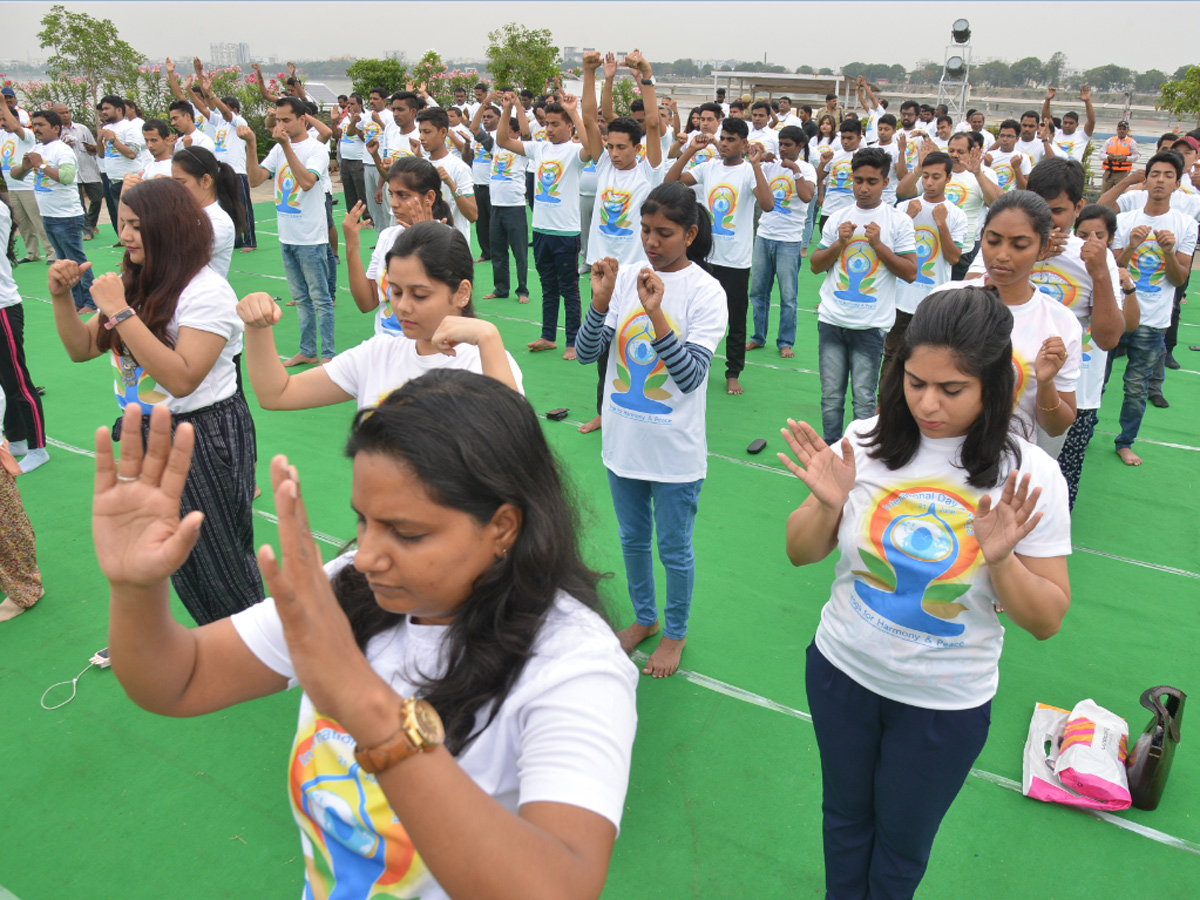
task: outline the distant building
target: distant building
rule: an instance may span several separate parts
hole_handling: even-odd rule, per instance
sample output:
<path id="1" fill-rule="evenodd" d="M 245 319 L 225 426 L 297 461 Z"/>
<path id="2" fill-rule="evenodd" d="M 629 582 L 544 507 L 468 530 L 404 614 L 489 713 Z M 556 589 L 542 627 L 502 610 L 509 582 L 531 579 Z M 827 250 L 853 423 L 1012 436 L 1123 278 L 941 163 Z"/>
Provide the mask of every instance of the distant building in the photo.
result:
<path id="1" fill-rule="evenodd" d="M 250 47 L 247 43 L 216 42 L 210 44 L 210 62 L 215 66 L 234 66 L 245 67 L 251 63 Z"/>

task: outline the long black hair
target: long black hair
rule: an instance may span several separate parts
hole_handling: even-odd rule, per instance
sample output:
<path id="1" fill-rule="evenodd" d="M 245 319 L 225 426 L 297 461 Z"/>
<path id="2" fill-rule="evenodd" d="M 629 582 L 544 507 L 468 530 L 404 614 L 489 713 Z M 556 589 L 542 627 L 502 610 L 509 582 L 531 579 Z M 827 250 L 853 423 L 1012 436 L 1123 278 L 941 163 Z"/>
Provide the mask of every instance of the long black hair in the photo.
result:
<path id="1" fill-rule="evenodd" d="M 400 156 L 392 163 L 387 174 L 387 182 L 399 177 L 407 188 L 419 194 L 425 194 L 431 191 L 436 195 L 430 212 L 435 219 L 451 221 L 451 210 L 441 192 L 442 182 L 434 165 L 424 158 L 412 156 Z"/>
<path id="2" fill-rule="evenodd" d="M 236 172 L 229 164 L 217 161 L 212 152 L 202 147 L 185 147 L 181 146 L 172 157 L 172 165 L 177 165 L 192 177 L 198 180 L 207 175 L 211 178 L 217 203 L 233 222 L 236 234 L 242 234 L 246 229 L 246 214 L 240 195 L 240 186 Z"/>
<path id="3" fill-rule="evenodd" d="M 685 232 L 695 224 L 698 230 L 696 237 L 687 248 L 687 258 L 709 272 L 707 259 L 712 249 L 712 225 L 708 210 L 698 202 L 691 188 L 679 182 L 665 182 L 652 189 L 641 207 L 641 215 L 660 213 L 674 223 L 682 226 Z"/>
<path id="4" fill-rule="evenodd" d="M 460 370 L 436 369 L 402 386 L 375 408 L 359 411 L 345 451 L 350 458 L 366 452 L 389 457 L 413 472 L 432 501 L 488 524 L 501 504 L 512 504 L 522 512 L 520 533 L 509 551 L 478 578 L 471 596 L 459 607 L 443 642 L 444 676 L 426 680 L 419 694 L 437 709 L 446 728 L 446 747 L 457 756 L 493 721 L 533 653 L 536 638 L 559 592 L 565 592 L 604 616 L 597 586 L 600 576 L 584 564 L 578 545 L 576 515 L 558 464 L 545 439 L 537 417 L 523 397 L 494 379 Z M 348 565 L 332 580 L 335 592 L 350 621 L 357 644 L 362 650 L 373 636 L 404 621 L 405 617 L 382 609 L 376 602 L 364 575 Z"/>
<path id="5" fill-rule="evenodd" d="M 967 472 L 967 483 L 978 488 L 993 488 L 1000 482 L 1003 458 L 1010 453 L 1019 466 L 1021 453 L 1009 429 L 1014 407 L 1015 381 L 1011 338 L 1013 314 L 994 292 L 977 286 L 932 293 L 922 301 L 908 328 L 902 344 L 882 379 L 879 401 L 880 413 L 875 427 L 863 437 L 871 458 L 881 460 L 891 470 L 897 470 L 911 461 L 919 449 L 922 435 L 905 397 L 905 365 L 917 347 L 928 346 L 949 349 L 959 370 L 981 380 L 982 410 L 966 434 L 957 465 Z"/>
<path id="6" fill-rule="evenodd" d="M 429 277 L 448 286 L 452 295 L 458 290 L 462 282 L 466 281 L 473 286 L 474 276 L 474 265 L 471 250 L 466 240 L 456 228 L 439 222 L 421 222 L 403 230 L 385 255 L 385 269 L 394 258 L 417 257 Z M 460 315 L 467 317 L 476 317 L 472 299 L 464 306 Z"/>

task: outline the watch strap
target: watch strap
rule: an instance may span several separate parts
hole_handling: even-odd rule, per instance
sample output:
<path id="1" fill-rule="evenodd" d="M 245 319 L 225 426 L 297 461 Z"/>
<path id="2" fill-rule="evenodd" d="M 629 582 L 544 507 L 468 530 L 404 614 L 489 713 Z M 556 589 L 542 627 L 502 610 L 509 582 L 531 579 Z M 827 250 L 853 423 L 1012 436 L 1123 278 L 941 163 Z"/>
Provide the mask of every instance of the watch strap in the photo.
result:
<path id="1" fill-rule="evenodd" d="M 363 749 L 355 745 L 355 756 L 361 768 L 371 774 L 378 774 L 422 750 L 410 740 L 406 729 L 403 725 L 394 735 L 382 744 L 372 748 Z"/>
<path id="2" fill-rule="evenodd" d="M 107 330 L 111 330 L 121 323 L 137 315 L 136 310 L 129 306 L 119 311 L 105 322 L 104 326 Z"/>

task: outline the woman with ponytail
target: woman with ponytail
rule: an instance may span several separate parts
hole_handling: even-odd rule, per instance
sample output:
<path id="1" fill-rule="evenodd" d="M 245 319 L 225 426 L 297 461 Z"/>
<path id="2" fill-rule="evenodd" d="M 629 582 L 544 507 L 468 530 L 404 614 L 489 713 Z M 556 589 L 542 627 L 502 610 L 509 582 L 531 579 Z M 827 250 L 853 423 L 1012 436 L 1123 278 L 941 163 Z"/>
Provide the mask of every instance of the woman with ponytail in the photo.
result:
<path id="1" fill-rule="evenodd" d="M 211 267 L 227 279 L 236 236 L 244 231 L 246 214 L 241 199 L 237 174 L 229 164 L 218 161 L 209 150 L 199 147 L 178 147 L 172 159 L 172 177 L 184 186 L 208 216 L 213 226 L 214 236 Z"/>
<path id="2" fill-rule="evenodd" d="M 695 573 L 692 533 L 707 460 L 705 413 L 710 360 L 728 325 L 725 296 L 719 282 L 708 272 L 705 260 L 712 247 L 710 216 L 688 187 L 673 181 L 654 188 L 641 206 L 641 240 L 650 266 L 620 266 L 613 258 L 598 259 L 592 266 L 592 300 L 576 343 L 579 362 L 594 363 L 601 355 L 610 354 L 603 406 L 602 458 L 608 472 L 636 622 L 618 633 L 626 653 L 659 630 L 650 544 L 652 532 L 657 534 L 659 556 L 668 575 L 663 637 L 642 672 L 659 678 L 671 675 L 678 667 L 684 645 Z"/>

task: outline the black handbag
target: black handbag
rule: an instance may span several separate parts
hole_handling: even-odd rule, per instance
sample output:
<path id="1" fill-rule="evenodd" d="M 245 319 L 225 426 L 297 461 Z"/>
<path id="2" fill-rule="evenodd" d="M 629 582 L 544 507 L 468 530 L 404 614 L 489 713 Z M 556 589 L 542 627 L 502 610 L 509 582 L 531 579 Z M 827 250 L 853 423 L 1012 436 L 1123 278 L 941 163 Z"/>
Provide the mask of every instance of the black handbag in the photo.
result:
<path id="1" fill-rule="evenodd" d="M 1160 686 L 1145 690 L 1140 699 L 1141 705 L 1152 712 L 1153 717 L 1133 746 L 1127 761 L 1129 787 L 1133 806 L 1145 810 L 1155 810 L 1159 804 L 1168 777 L 1176 746 L 1180 741 L 1180 726 L 1186 695 L 1182 690 L 1167 686 Z"/>

